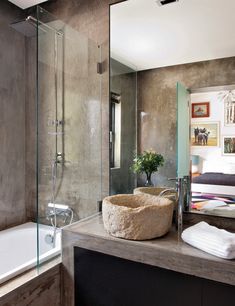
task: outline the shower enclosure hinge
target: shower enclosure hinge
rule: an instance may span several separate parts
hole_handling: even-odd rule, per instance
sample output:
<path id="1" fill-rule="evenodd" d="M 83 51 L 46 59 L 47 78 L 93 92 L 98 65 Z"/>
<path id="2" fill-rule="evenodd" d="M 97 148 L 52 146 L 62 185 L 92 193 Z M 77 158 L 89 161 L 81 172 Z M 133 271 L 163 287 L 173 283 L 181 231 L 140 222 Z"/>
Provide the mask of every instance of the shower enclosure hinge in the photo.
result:
<path id="1" fill-rule="evenodd" d="M 102 74 L 103 72 L 103 63 L 102 62 L 98 62 L 97 65 L 97 72 L 98 74 Z"/>

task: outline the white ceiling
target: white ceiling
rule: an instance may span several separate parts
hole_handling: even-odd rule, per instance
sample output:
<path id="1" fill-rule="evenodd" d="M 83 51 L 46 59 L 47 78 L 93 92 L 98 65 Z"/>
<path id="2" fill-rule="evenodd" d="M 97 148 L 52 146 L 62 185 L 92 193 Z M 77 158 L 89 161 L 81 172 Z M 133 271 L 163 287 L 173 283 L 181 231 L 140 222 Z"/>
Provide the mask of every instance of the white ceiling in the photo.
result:
<path id="1" fill-rule="evenodd" d="M 33 6 L 43 2 L 45 2 L 48 0 L 7 0 L 11 2 L 22 9 L 25 9 Z"/>
<path id="2" fill-rule="evenodd" d="M 155 0 L 130 0 L 111 6 L 111 56 L 117 60 L 123 63 L 141 70 L 187 63 L 226 57 L 235 56 L 235 0 L 184 0 L 161 7 L 157 4 Z"/>

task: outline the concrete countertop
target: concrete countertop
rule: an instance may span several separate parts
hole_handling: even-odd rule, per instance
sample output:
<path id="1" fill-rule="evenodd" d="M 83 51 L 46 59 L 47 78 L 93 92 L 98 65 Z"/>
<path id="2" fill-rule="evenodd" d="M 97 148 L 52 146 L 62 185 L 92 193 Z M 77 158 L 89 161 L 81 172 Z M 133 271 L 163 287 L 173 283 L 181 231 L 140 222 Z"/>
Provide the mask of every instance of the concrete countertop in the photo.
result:
<path id="1" fill-rule="evenodd" d="M 174 229 L 166 235 L 164 237 L 146 241 L 133 241 L 116 238 L 109 235 L 104 228 L 101 213 L 84 220 L 80 221 L 64 229 L 62 234 L 63 254 L 63 264 L 69 276 L 70 281 L 73 280 L 73 250 L 75 246 L 126 259 L 155 266 L 174 271 L 196 276 L 232 285 L 235 285 L 235 260 L 227 260 L 221 259 L 190 246 L 178 239 L 177 233 Z M 73 292 L 69 292 L 69 286 L 73 288 L 72 283 L 68 284 L 65 283 L 65 286 L 68 290 L 68 301 L 73 299 Z"/>

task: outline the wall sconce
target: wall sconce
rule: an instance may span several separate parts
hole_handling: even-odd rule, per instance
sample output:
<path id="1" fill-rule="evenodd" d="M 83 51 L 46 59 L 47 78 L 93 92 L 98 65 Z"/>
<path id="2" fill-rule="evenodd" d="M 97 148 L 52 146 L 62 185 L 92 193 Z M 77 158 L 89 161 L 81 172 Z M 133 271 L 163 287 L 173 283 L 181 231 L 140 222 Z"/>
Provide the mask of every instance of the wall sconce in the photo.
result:
<path id="1" fill-rule="evenodd" d="M 192 173 L 196 173 L 200 170 L 198 168 L 200 160 L 200 156 L 198 155 L 191 155 L 191 165 L 192 165 L 191 169 Z"/>

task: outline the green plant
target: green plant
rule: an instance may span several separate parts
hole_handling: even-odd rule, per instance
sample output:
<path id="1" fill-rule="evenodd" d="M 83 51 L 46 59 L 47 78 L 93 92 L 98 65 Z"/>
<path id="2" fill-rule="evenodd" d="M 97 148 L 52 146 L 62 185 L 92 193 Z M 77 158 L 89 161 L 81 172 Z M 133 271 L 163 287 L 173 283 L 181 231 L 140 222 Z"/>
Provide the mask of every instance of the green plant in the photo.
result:
<path id="1" fill-rule="evenodd" d="M 147 151 L 145 151 L 141 154 L 136 154 L 135 158 L 134 158 L 132 167 L 130 168 L 136 173 L 145 173 L 147 177 L 148 180 L 152 179 L 151 178 L 152 173 L 157 172 L 159 167 L 164 165 L 164 159 L 162 155 L 155 152 L 156 151 L 149 150 Z"/>

